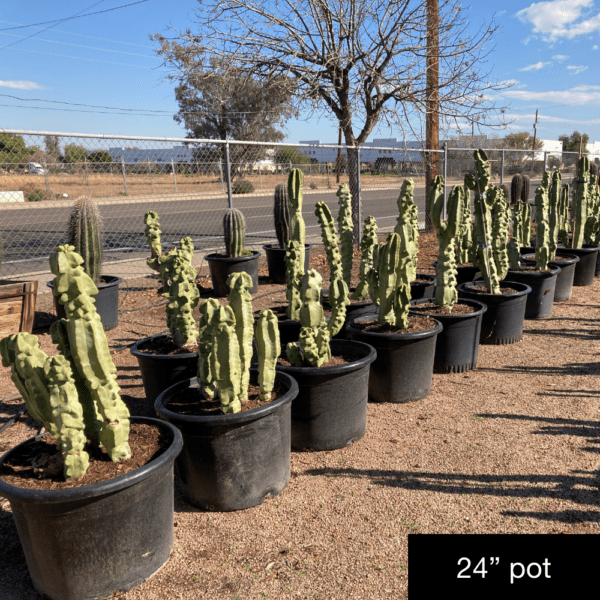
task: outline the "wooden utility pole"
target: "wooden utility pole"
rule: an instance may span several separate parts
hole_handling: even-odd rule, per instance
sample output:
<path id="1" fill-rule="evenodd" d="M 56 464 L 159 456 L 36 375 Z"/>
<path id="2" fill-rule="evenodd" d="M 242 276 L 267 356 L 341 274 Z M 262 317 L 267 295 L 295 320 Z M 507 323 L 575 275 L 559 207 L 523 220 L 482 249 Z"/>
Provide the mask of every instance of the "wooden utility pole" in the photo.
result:
<path id="1" fill-rule="evenodd" d="M 538 113 L 538 109 L 536 109 L 535 121 L 533 125 L 534 132 L 533 141 L 532 165 L 532 172 L 535 159 L 536 141 L 537 131 Z"/>
<path id="2" fill-rule="evenodd" d="M 427 70 L 426 87 L 426 149 L 433 150 L 439 150 L 439 0 L 426 0 L 427 18 L 427 51 L 426 66 Z M 432 225 L 430 217 L 428 200 L 432 179 L 439 174 L 439 153 L 435 152 L 425 153 L 426 159 L 425 171 L 426 187 L 426 229 L 430 230 Z"/>

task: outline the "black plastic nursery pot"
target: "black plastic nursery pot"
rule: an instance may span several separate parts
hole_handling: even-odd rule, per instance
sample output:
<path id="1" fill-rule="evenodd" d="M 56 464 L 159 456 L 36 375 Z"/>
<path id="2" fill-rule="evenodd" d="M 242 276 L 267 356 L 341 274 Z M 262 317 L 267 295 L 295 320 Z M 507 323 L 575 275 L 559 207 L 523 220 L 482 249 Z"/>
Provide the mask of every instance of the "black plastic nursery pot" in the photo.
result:
<path id="1" fill-rule="evenodd" d="M 286 273 L 287 269 L 285 261 L 286 248 L 280 248 L 278 244 L 266 244 L 261 247 L 265 250 L 269 276 L 273 283 L 282 284 L 286 284 Z M 305 253 L 304 270 L 305 272 L 309 270 L 310 251 L 312 244 L 305 244 Z"/>
<path id="2" fill-rule="evenodd" d="M 548 262 L 548 265 L 552 267 L 556 266 L 562 270 L 557 275 L 554 299 L 554 303 L 568 301 L 571 297 L 576 264 L 580 260 L 578 256 L 572 255 L 557 255 L 554 260 Z M 526 265 L 536 265 L 535 254 L 526 254 L 521 257 L 521 262 Z"/>
<path id="3" fill-rule="evenodd" d="M 600 251 L 600 247 L 592 244 L 584 244 L 583 247 L 586 248 L 595 248 L 599 249 L 598 253 L 597 251 L 597 256 L 595 272 L 595 277 L 600 277 Z"/>
<path id="4" fill-rule="evenodd" d="M 97 285 L 98 290 L 98 294 L 94 297 L 96 310 L 100 317 L 104 331 L 115 328 L 118 324 L 119 294 L 119 285 L 122 280 L 120 277 L 104 275 L 100 278 L 105 282 Z M 54 304 L 56 315 L 60 318 L 66 318 L 64 306 L 58 302 L 58 298 L 54 294 Z M 54 282 L 50 281 L 45 284 L 54 292 L 53 283 Z"/>
<path id="5" fill-rule="evenodd" d="M 157 419 L 132 416 L 131 423 L 143 423 L 159 427 L 171 444 L 164 452 L 143 467 L 110 480 L 68 489 L 42 490 L 15 487 L 6 483 L 0 478 L 0 495 L 9 500 L 34 587 L 40 593 L 53 600 L 87 600 L 109 597 L 114 590 L 127 591 L 141 584 L 167 563 L 173 547 L 173 523 L 174 511 L 173 464 L 183 445 L 181 434 L 176 428 Z M 10 450 L 0 460 L 0 466 L 22 447 L 32 442 L 33 438 Z"/>
<path id="6" fill-rule="evenodd" d="M 370 299 L 362 302 L 352 302 L 346 306 L 346 315 L 344 323 L 340 331 L 332 339 L 349 339 L 346 331 L 346 327 L 352 319 L 363 314 L 369 313 L 378 310 Z M 331 311 L 331 306 L 328 297 L 328 289 L 324 289 L 322 303 L 324 308 Z M 354 293 L 355 288 L 350 288 L 350 294 Z M 297 341 L 298 337 L 297 338 L 292 341 Z"/>
<path id="7" fill-rule="evenodd" d="M 377 353 L 377 358 L 371 365 L 369 377 L 369 390 L 368 395 L 370 401 L 400 403 L 422 399 L 430 393 L 437 336 L 442 330 L 442 324 L 432 318 L 436 325 L 427 331 L 392 334 L 378 333 L 361 330 L 353 325 L 374 319 L 374 314 L 357 317 L 347 327 L 351 339 L 363 342 L 374 347 Z"/>
<path id="8" fill-rule="evenodd" d="M 527 296 L 532 289 L 526 284 L 504 280 L 499 283 L 501 288 L 511 288 L 517 291 L 510 294 L 494 294 L 472 289 L 486 284 L 482 280 L 474 282 L 468 282 L 457 286 L 459 298 L 478 300 L 486 305 L 488 310 L 483 314 L 480 338 L 480 344 L 494 344 L 507 345 L 522 341 Z"/>
<path id="9" fill-rule="evenodd" d="M 415 277 L 421 281 L 414 281 L 410 283 L 411 293 L 411 299 L 432 299 L 434 294 L 437 278 L 434 276 L 422 273 L 417 273 Z"/>
<path id="10" fill-rule="evenodd" d="M 298 384 L 285 373 L 277 373 L 276 378 L 287 390 L 283 396 L 263 406 L 233 414 L 207 415 L 184 415 L 169 410 L 169 403 L 190 388 L 200 391 L 198 379 L 192 378 L 168 388 L 156 399 L 155 408 L 159 416 L 179 429 L 183 437 L 183 449 L 176 462 L 178 478 L 184 498 L 192 505 L 209 511 L 233 511 L 252 507 L 280 493 L 290 480 L 290 465 L 291 445 L 290 420 L 291 404 L 298 392 Z M 251 369 L 251 381 L 256 382 L 256 370 Z"/>
<path id="11" fill-rule="evenodd" d="M 216 297 L 225 297 L 229 295 L 230 289 L 226 282 L 230 274 L 240 272 L 246 272 L 252 277 L 253 287 L 248 291 L 255 294 L 258 290 L 258 278 L 259 258 L 262 254 L 258 251 L 251 251 L 252 255 L 237 257 L 230 257 L 220 254 L 209 254 L 204 257 L 208 264 L 213 287 L 213 291 Z"/>
<path id="12" fill-rule="evenodd" d="M 369 371 L 370 365 L 377 357 L 376 351 L 368 344 L 347 340 L 331 340 L 332 356 L 343 356 L 348 362 L 340 365 L 316 367 L 296 367 L 277 365 L 276 370 L 294 378 L 298 382 L 299 392 L 292 404 L 291 417 L 291 448 L 296 451 L 325 451 L 345 447 L 362 438 L 366 429 Z"/>
<path id="13" fill-rule="evenodd" d="M 147 400 L 154 403 L 159 394 L 174 384 L 194 377 L 197 373 L 199 356 L 197 352 L 189 352 L 178 354 L 154 354 L 144 350 L 144 346 L 151 346 L 153 341 L 171 338 L 166 335 L 158 335 L 140 340 L 131 347 L 130 351 L 137 359 Z"/>
<path id="14" fill-rule="evenodd" d="M 547 318 L 551 316 L 554 301 L 557 278 L 561 271 L 560 267 L 553 264 L 548 264 L 548 271 L 517 271 L 509 270 L 507 277 L 510 281 L 514 281 L 526 284 L 531 288 L 531 292 L 527 296 L 524 319 L 536 319 Z"/>
<path id="15" fill-rule="evenodd" d="M 596 268 L 597 258 L 597 254 L 600 249 L 600 247 L 593 246 L 588 248 L 558 248 L 555 256 L 572 255 L 578 256 L 580 260 L 575 267 L 573 286 L 589 286 L 593 284 Z"/>
<path id="16" fill-rule="evenodd" d="M 468 264 L 464 265 L 456 265 L 457 273 L 456 278 L 457 280 L 457 284 L 474 281 L 479 274 L 480 276 L 480 270 L 478 267 Z M 432 267 L 437 267 L 437 260 L 432 263 Z"/>
<path id="17" fill-rule="evenodd" d="M 437 336 L 433 369 L 433 373 L 459 373 L 475 369 L 477 364 L 480 333 L 483 316 L 488 307 L 480 301 L 465 299 L 459 299 L 457 304 L 467 305 L 473 308 L 474 312 L 467 314 L 454 314 L 444 315 L 428 312 L 424 306 L 419 310 L 411 310 L 411 313 L 431 316 L 442 324 L 443 329 Z M 430 299 L 411 300 L 411 305 L 417 307 L 431 303 Z"/>

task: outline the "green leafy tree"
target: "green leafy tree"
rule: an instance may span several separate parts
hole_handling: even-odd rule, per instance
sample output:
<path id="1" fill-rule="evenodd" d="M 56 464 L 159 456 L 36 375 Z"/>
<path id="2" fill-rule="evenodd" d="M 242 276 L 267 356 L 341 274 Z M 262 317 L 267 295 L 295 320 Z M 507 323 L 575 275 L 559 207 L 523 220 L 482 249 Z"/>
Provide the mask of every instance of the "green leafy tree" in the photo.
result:
<path id="1" fill-rule="evenodd" d="M 90 153 L 87 157 L 88 161 L 94 163 L 109 163 L 113 162 L 111 155 L 106 151 L 98 151 Z"/>
<path id="2" fill-rule="evenodd" d="M 70 144 L 64 147 L 64 158 L 65 162 L 69 163 L 73 163 L 85 161 L 87 159 L 88 153 L 86 149 L 82 146 L 74 144 Z"/>
<path id="3" fill-rule="evenodd" d="M 580 140 L 584 141 L 582 147 L 583 153 L 587 152 L 587 144 L 589 140 L 588 134 L 583 133 L 583 134 L 576 130 L 570 135 L 564 134 L 559 136 L 559 141 L 561 141 L 563 146 L 563 152 L 572 152 L 578 154 L 563 154 L 563 162 L 564 166 L 572 166 L 577 164 L 580 145 Z"/>
<path id="4" fill-rule="evenodd" d="M 502 146 L 506 149 L 533 150 L 534 148 L 533 144 L 534 140 L 533 136 L 527 132 L 517 132 L 506 135 L 502 141 Z M 531 161 L 532 157 L 532 154 L 524 152 L 507 152 L 505 156 L 508 161 L 515 163 L 521 163 L 527 160 Z M 541 150 L 543 147 L 543 140 L 535 139 L 535 150 Z"/>
<path id="5" fill-rule="evenodd" d="M 301 165 L 306 164 L 310 164 L 310 158 L 298 148 L 291 146 L 285 146 L 281 147 L 278 147 L 275 152 L 274 159 L 277 163 L 284 164 Z"/>
<path id="6" fill-rule="evenodd" d="M 0 133 L 0 164 L 4 164 L 8 165 L 12 164 L 17 165 L 23 161 L 26 158 L 39 150 L 38 146 L 33 146 L 27 147 L 22 136 L 5 133 Z"/>

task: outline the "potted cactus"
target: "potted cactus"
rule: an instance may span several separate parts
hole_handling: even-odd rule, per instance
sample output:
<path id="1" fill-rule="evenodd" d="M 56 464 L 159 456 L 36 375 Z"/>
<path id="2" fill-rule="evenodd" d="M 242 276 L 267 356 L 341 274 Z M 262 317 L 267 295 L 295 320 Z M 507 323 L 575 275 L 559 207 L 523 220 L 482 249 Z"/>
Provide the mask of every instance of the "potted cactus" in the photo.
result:
<path id="1" fill-rule="evenodd" d="M 226 254 L 215 253 L 209 254 L 204 257 L 208 264 L 213 286 L 213 292 L 218 297 L 227 297 L 229 289 L 226 283 L 230 274 L 236 272 L 246 272 L 251 276 L 253 284 L 250 293 L 258 292 L 258 268 L 261 252 L 245 248 L 245 218 L 239 209 L 231 208 L 224 213 L 223 224 Z"/>
<path id="2" fill-rule="evenodd" d="M 454 186 L 450 194 L 447 205 L 447 222 L 443 221 L 441 217 L 444 204 L 444 178 L 437 175 L 432 182 L 429 200 L 431 218 L 436 230 L 439 246 L 439 252 L 436 269 L 437 283 L 435 295 L 433 302 L 429 299 L 413 300 L 411 309 L 414 314 L 422 314 L 436 318 L 444 328 L 437 338 L 433 370 L 438 373 L 462 372 L 474 369 L 477 363 L 479 340 L 483 315 L 487 309 L 486 305 L 476 300 L 459 299 L 457 291 L 455 240 L 461 229 L 465 207 L 465 194 L 463 186 Z"/>
<path id="3" fill-rule="evenodd" d="M 430 317 L 409 315 L 410 299 L 410 274 L 413 269 L 414 243 L 410 224 L 405 222 L 400 229 L 400 233 L 394 232 L 388 235 L 386 242 L 378 246 L 373 261 L 373 267 L 369 272 L 369 280 L 375 303 L 379 309 L 377 315 L 361 315 L 349 323 L 348 330 L 351 339 L 361 341 L 375 347 L 378 358 L 372 363 L 369 379 L 369 399 L 378 402 L 404 402 L 421 399 L 428 395 L 431 387 L 436 339 L 442 328 L 439 322 Z"/>
<path id="4" fill-rule="evenodd" d="M 265 251 L 267 262 L 269 277 L 273 283 L 282 284 L 286 284 L 286 269 L 285 256 L 287 244 L 290 238 L 291 215 L 290 208 L 290 203 L 288 199 L 288 185 L 293 185 L 291 197 L 298 203 L 298 196 L 295 192 L 292 180 L 293 178 L 291 174 L 287 185 L 282 183 L 278 184 L 275 189 L 274 198 L 274 225 L 278 243 L 276 244 L 266 244 L 262 246 Z M 304 271 L 308 270 L 311 244 L 305 244 L 305 256 Z M 302 206 L 302 201 L 301 196 L 302 190 L 300 187 L 300 211 Z"/>
<path id="5" fill-rule="evenodd" d="M 100 316 L 101 321 L 105 330 L 113 329 L 118 325 L 119 285 L 123 281 L 120 277 L 101 274 L 103 261 L 103 223 L 95 200 L 87 195 L 76 199 L 69 220 L 66 244 L 74 247 L 76 252 L 82 257 L 84 270 L 94 282 L 98 289 L 98 293 L 95 298 L 96 310 Z M 53 291 L 56 314 L 60 318 L 65 318 L 65 311 L 58 299 L 57 293 Z M 52 282 L 47 282 L 47 286 L 53 289 Z"/>
<path id="6" fill-rule="evenodd" d="M 290 406 L 298 391 L 298 384 L 284 373 L 276 373 L 275 364 L 281 350 L 276 317 L 270 310 L 262 311 L 256 325 L 257 369 L 250 369 L 253 352 L 254 325 L 251 298 L 252 279 L 246 272 L 237 272 L 227 278 L 229 306 L 223 306 L 214 298 L 206 300 L 200 307 L 200 326 L 198 376 L 173 385 L 158 396 L 154 405 L 159 416 L 179 429 L 184 437 L 183 450 L 177 461 L 179 481 L 185 498 L 192 504 L 205 510 L 228 511 L 248 508 L 280 493 L 290 479 Z"/>
<path id="7" fill-rule="evenodd" d="M 54 286 L 65 306 L 66 318 L 52 324 L 51 335 L 61 354 L 49 357 L 41 350 L 36 336 L 23 332 L 0 340 L 0 356 L 5 367 L 12 367 L 12 379 L 25 401 L 28 413 L 45 427 L 53 443 L 33 438 L 12 449 L 0 459 L 0 495 L 9 499 L 33 583 L 37 591 L 54 600 L 78 600 L 84 598 L 104 598 L 116 590 L 126 591 L 145 581 L 168 561 L 173 545 L 173 463 L 182 446 L 181 436 L 175 428 L 156 419 L 132 417 L 120 396 L 108 343 L 92 298 L 98 289 L 82 267 L 83 261 L 71 245 L 61 246 L 50 258 Z M 144 431 L 161 435 L 165 442 L 156 446 L 158 456 L 136 467 L 136 456 L 143 452 L 148 441 Z M 88 474 L 89 464 L 107 462 L 108 479 Z M 28 471 L 20 470 L 19 478 L 10 477 L 28 459 Z M 31 454 L 44 475 L 31 468 Z M 18 484 L 27 476 L 29 488 Z M 120 465 L 110 469 L 111 461 Z"/>
<path id="8" fill-rule="evenodd" d="M 161 392 L 175 383 L 190 378 L 195 374 L 198 357 L 197 333 L 193 312 L 199 301 L 200 295 L 195 280 L 198 272 L 191 265 L 194 247 L 190 237 L 180 239 L 179 248 L 151 259 L 151 266 L 156 269 L 163 284 L 163 295 L 168 301 L 166 305 L 166 319 L 170 334 L 166 335 L 161 334 L 140 340 L 131 347 L 130 351 L 137 358 L 147 399 L 152 403 Z M 154 221 L 156 215 L 148 213 L 146 218 Z"/>
<path id="9" fill-rule="evenodd" d="M 475 150 L 474 155 L 476 171 L 474 175 L 468 175 L 465 179 L 468 188 L 475 192 L 475 210 L 476 214 L 474 242 L 477 252 L 478 265 L 483 276 L 484 284 L 480 281 L 466 282 L 457 286 L 459 297 L 478 300 L 486 304 L 488 310 L 483 316 L 480 338 L 480 343 L 489 344 L 511 344 L 521 341 L 523 330 L 526 301 L 530 288 L 526 284 L 503 280 L 508 273 L 509 257 L 507 246 L 509 231 L 509 210 L 507 201 L 500 187 L 491 185 L 490 165 L 484 150 Z"/>

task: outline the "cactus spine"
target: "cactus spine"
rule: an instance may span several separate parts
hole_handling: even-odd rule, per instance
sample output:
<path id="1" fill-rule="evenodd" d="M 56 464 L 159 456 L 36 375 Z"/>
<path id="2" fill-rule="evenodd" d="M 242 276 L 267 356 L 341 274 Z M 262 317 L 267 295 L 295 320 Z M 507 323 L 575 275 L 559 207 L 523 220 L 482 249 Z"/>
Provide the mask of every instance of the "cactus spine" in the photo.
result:
<path id="1" fill-rule="evenodd" d="M 368 273 L 373 265 L 373 257 L 375 249 L 378 245 L 377 230 L 377 224 L 374 217 L 370 216 L 364 220 L 363 235 L 361 241 L 361 258 L 359 274 L 360 278 L 354 293 L 351 297 L 354 300 L 362 301 L 368 297 L 369 291 L 369 286 L 367 278 Z"/>
<path id="2" fill-rule="evenodd" d="M 83 447 L 87 432 L 93 433 L 95 440 L 105 448 L 109 457 L 116 462 L 132 455 L 128 444 L 129 426 L 129 412 L 119 395 L 119 387 L 116 382 L 116 368 L 112 360 L 103 327 L 91 296 L 98 292 L 95 284 L 82 268 L 83 260 L 74 250 L 74 246 L 61 246 L 50 257 L 51 270 L 56 276 L 53 282 L 54 292 L 64 306 L 67 318 L 52 325 L 51 336 L 63 354 L 49 359 L 40 348 L 36 336 L 24 333 L 9 336 L 0 341 L 0 356 L 5 367 L 12 366 L 11 378 L 24 398 L 29 414 L 41 422 L 59 442 L 64 460 L 64 472 L 67 479 L 79 479 L 84 476 L 88 465 L 88 458 Z"/>
<path id="3" fill-rule="evenodd" d="M 341 184 L 337 192 L 338 200 L 339 204 L 338 223 L 341 246 L 342 274 L 344 281 L 349 289 L 351 285 L 351 274 L 353 258 L 353 229 L 352 208 L 351 203 L 352 199 L 349 188 L 347 184 Z"/>
<path id="4" fill-rule="evenodd" d="M 223 218 L 223 225 L 227 257 L 238 257 L 243 256 L 245 239 L 245 220 L 243 214 L 237 209 L 233 208 L 226 211 Z"/>
<path id="5" fill-rule="evenodd" d="M 578 178 L 574 201 L 574 222 L 573 231 L 572 248 L 581 248 L 584 241 L 584 229 L 587 216 L 588 203 L 590 198 L 589 184 L 590 168 L 590 162 L 588 156 L 584 156 L 580 158 L 578 166 Z"/>
<path id="6" fill-rule="evenodd" d="M 408 273 L 409 283 L 415 280 L 416 276 L 418 247 L 419 228 L 418 219 L 418 209 L 414 201 L 414 182 L 411 178 L 404 180 L 397 203 L 398 204 L 399 214 L 397 220 L 397 224 L 394 230 L 398 235 L 402 235 L 402 230 L 405 224 L 409 225 L 410 238 L 407 241 L 407 249 L 410 254 L 410 262 L 408 266 Z"/>
<path id="7" fill-rule="evenodd" d="M 436 289 L 435 304 L 451 309 L 458 300 L 458 293 L 456 289 L 457 281 L 456 277 L 457 273 L 455 257 L 454 241 L 463 222 L 464 192 L 462 186 L 454 186 L 449 196 L 447 209 L 448 219 L 444 223 L 441 218 L 444 205 L 444 190 L 445 186 L 443 177 L 438 175 L 433 179 L 429 199 L 431 219 L 436 231 L 439 244 L 439 251 L 436 271 L 438 283 Z"/>
<path id="8" fill-rule="evenodd" d="M 95 201 L 90 197 L 79 197 L 75 202 L 69 221 L 67 240 L 66 244 L 74 247 L 76 252 L 82 257 L 84 270 L 97 285 L 99 281 L 103 257 L 102 220 Z"/>
<path id="9" fill-rule="evenodd" d="M 290 238 L 290 220 L 291 220 L 289 203 L 287 193 L 287 186 L 281 183 L 276 186 L 274 196 L 274 222 L 276 235 L 279 243 L 279 247 L 283 249 L 287 247 L 287 244 Z"/>

